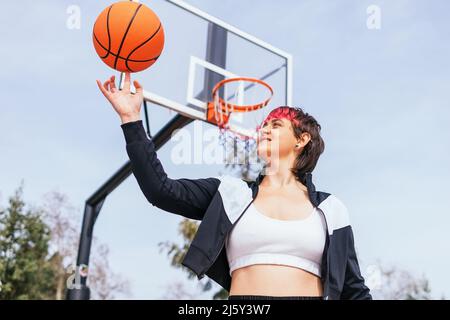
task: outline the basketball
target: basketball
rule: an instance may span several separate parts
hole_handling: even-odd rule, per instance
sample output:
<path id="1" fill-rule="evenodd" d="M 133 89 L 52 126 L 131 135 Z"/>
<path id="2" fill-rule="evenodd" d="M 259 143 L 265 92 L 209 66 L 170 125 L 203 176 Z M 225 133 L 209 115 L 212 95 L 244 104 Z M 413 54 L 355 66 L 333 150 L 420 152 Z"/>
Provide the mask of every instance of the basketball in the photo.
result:
<path id="1" fill-rule="evenodd" d="M 164 46 L 164 30 L 159 18 L 152 10 L 143 4 L 131 1 L 116 2 L 103 10 L 96 20 L 93 30 L 93 41 L 96 52 L 105 64 L 114 69 L 121 72 L 138 72 L 146 69 L 154 64 L 160 56 Z"/>

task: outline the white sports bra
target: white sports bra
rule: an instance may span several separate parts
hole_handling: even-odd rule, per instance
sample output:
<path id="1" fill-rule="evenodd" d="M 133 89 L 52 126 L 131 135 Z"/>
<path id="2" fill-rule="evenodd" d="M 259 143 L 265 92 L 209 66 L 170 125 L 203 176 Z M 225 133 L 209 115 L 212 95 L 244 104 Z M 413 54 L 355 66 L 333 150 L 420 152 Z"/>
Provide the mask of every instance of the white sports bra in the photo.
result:
<path id="1" fill-rule="evenodd" d="M 291 220 L 282 220 L 269 217 L 258 211 L 252 203 L 228 235 L 225 242 L 227 256 L 230 268 L 230 274 L 235 270 L 242 267 L 257 264 L 276 264 L 297 267 L 321 277 L 321 261 L 326 239 L 326 225 L 321 213 L 315 208 L 309 216 L 303 219 Z"/>

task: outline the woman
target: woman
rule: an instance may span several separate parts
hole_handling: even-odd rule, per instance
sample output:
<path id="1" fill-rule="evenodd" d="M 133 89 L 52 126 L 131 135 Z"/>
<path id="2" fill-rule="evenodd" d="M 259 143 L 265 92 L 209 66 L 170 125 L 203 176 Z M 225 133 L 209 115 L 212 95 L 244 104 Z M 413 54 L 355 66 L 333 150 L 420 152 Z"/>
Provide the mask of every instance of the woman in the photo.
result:
<path id="1" fill-rule="evenodd" d="M 315 190 L 311 175 L 325 144 L 320 136 L 320 126 L 315 119 L 298 108 L 280 107 L 271 112 L 260 127 L 258 141 L 258 154 L 266 163 L 265 172 L 260 174 L 255 181 L 246 181 L 229 176 L 214 177 L 203 179 L 169 179 L 156 155 L 154 143 L 147 137 L 140 118 L 140 110 L 143 99 L 143 90 L 141 85 L 135 80 L 136 94 L 130 93 L 130 74 L 126 73 L 123 90 L 116 90 L 114 75 L 103 84 L 97 81 L 98 86 L 120 117 L 133 172 L 142 191 L 150 203 L 164 210 L 192 219 L 201 220 L 198 230 L 181 264 L 192 270 L 200 279 L 207 275 L 228 291 L 231 299 L 372 299 L 361 275 L 355 251 L 353 235 L 345 205 L 333 195 Z"/>

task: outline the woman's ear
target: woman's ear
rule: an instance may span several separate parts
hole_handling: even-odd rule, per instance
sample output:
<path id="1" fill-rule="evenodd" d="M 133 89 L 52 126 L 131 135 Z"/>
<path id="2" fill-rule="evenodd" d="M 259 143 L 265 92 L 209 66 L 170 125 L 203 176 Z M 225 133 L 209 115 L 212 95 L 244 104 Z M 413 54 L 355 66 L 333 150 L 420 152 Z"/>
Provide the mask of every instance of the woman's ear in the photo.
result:
<path id="1" fill-rule="evenodd" d="M 297 139 L 296 148 L 301 148 L 307 145 L 310 140 L 311 142 L 311 135 L 307 132 L 303 132 L 300 137 L 301 138 Z"/>

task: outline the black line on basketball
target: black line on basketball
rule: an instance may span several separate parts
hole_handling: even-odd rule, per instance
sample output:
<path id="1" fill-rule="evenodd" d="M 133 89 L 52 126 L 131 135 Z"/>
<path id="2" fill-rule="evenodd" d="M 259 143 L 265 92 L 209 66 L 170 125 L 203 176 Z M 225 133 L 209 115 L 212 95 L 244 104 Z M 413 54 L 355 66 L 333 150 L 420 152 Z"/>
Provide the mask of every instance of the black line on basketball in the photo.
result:
<path id="1" fill-rule="evenodd" d="M 104 48 L 100 43 L 98 39 L 96 37 L 95 32 L 94 35 L 95 38 L 102 48 L 106 50 L 107 52 L 105 56 L 100 56 L 101 59 L 103 59 L 107 58 L 110 53 L 111 45 L 111 40 L 109 26 L 109 20 L 110 12 L 114 4 L 110 6 L 107 13 L 107 25 L 108 43 L 108 49 Z M 95 31 L 95 26 L 94 29 Z"/>
<path id="2" fill-rule="evenodd" d="M 119 55 L 118 59 L 127 60 L 131 62 L 146 62 L 158 59 L 159 58 L 159 54 L 157 57 L 149 58 L 151 59 L 140 60 L 132 59 L 128 59 L 124 57 L 120 57 Z M 105 50 L 107 50 L 107 49 L 98 39 L 94 32 L 94 35 L 93 33 L 94 38 L 99 45 Z M 111 51 L 109 51 L 109 55 L 110 54 L 115 57 L 118 55 Z"/>
<path id="3" fill-rule="evenodd" d="M 129 59 L 132 54 L 138 49 L 144 45 L 149 41 L 158 33 L 161 28 L 161 22 L 160 24 L 155 32 L 146 40 L 130 52 L 131 53 L 127 56 L 127 60 L 133 61 L 130 59 Z M 157 57 L 153 59 L 156 59 L 160 56 Z"/>
<path id="4" fill-rule="evenodd" d="M 115 61 L 114 65 L 114 69 L 116 69 L 118 60 L 118 58 L 122 49 L 124 42 L 126 38 L 127 33 L 128 33 L 131 26 L 139 10 L 142 6 L 140 3 L 136 10 L 128 25 L 128 26 L 123 37 L 120 45 L 118 51 Z"/>
<path id="5" fill-rule="evenodd" d="M 128 60 L 125 60 L 125 65 L 129 72 L 131 73 L 136 72 L 130 68 L 128 64 Z"/>
<path id="6" fill-rule="evenodd" d="M 133 70 L 129 67 L 128 62 L 148 62 L 154 60 L 156 61 L 159 57 L 159 56 L 146 60 L 137 60 L 129 59 L 125 59 L 125 63 L 126 67 L 130 70 L 130 72 L 134 72 L 136 71 L 132 71 Z M 125 58 L 119 57 L 120 59 L 124 59 Z"/>

